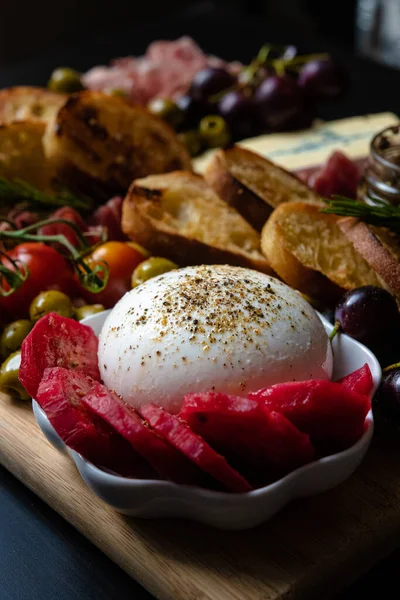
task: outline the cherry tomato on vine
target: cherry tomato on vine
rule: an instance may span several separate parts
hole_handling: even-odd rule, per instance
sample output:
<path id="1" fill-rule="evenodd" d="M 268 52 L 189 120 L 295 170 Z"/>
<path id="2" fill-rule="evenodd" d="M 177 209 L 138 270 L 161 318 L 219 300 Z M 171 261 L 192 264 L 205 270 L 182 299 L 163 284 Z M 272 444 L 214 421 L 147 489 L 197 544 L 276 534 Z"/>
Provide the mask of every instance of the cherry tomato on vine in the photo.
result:
<path id="1" fill-rule="evenodd" d="M 103 244 L 97 248 L 89 255 L 87 259 L 89 263 L 104 262 L 108 264 L 109 268 L 109 279 L 106 288 L 101 292 L 94 294 L 82 289 L 80 295 L 87 301 L 91 303 L 100 303 L 106 308 L 112 308 L 124 294 L 131 289 L 131 279 L 132 273 L 136 266 L 146 258 L 138 248 L 132 246 L 127 243 L 116 241 L 111 241 Z"/>
<path id="2" fill-rule="evenodd" d="M 43 243 L 33 242 L 20 244 L 6 254 L 21 266 L 26 265 L 29 271 L 29 276 L 17 290 L 8 296 L 0 296 L 0 312 L 5 311 L 11 317 L 24 318 L 29 316 L 29 307 L 32 300 L 42 291 L 53 289 L 60 290 L 68 295 L 72 293 L 74 286 L 73 272 L 67 262 L 57 251 Z M 15 270 L 13 266 L 4 256 L 1 260 L 2 264 L 11 270 Z M 2 281 L 3 288 L 7 289 L 7 283 Z"/>
<path id="3" fill-rule="evenodd" d="M 74 230 L 65 223 L 50 223 L 41 227 L 40 233 L 43 235 L 64 235 L 69 242 L 76 248 L 80 245 Z M 71 207 L 65 206 L 55 211 L 50 218 L 59 219 L 63 219 L 72 222 L 82 233 L 88 231 L 88 228 L 85 222 L 79 213 Z"/>

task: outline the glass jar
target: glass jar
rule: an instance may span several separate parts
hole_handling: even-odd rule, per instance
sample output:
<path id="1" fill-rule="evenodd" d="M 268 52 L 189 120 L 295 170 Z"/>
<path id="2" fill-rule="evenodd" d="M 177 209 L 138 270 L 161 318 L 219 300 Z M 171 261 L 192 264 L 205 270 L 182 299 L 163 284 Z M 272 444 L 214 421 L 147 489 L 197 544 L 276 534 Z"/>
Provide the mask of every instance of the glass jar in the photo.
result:
<path id="1" fill-rule="evenodd" d="M 400 205 L 400 125 L 387 128 L 376 135 L 372 140 L 370 146 L 370 155 L 367 161 L 358 189 L 358 198 L 370 204 L 382 202 Z"/>
<path id="2" fill-rule="evenodd" d="M 400 37 L 398 33 L 400 18 L 400 0 L 357 0 L 356 23 L 356 42 L 357 50 L 362 54 L 378 61 L 394 66 L 400 67 Z"/>

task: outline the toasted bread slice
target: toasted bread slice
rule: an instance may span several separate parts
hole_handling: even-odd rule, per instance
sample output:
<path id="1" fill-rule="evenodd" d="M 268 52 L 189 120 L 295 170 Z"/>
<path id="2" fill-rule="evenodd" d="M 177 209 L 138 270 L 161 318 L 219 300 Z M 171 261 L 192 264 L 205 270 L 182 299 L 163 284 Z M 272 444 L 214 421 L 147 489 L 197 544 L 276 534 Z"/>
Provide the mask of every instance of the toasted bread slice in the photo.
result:
<path id="1" fill-rule="evenodd" d="M 52 92 L 44 88 L 27 86 L 19 86 L 0 90 L 0 123 L 9 123 L 15 121 L 37 121 L 47 123 L 61 107 L 67 99 L 67 95 Z"/>
<path id="2" fill-rule="evenodd" d="M 400 300 L 400 236 L 394 232 L 385 228 L 368 225 L 352 217 L 339 219 L 338 223 L 341 230 L 353 244 L 355 248 L 363 257 L 370 266 L 385 283 L 389 291 Z"/>
<path id="3" fill-rule="evenodd" d="M 339 224 L 340 219 L 334 215 L 321 213 L 319 206 L 300 202 L 292 202 L 283 204 L 276 208 L 263 228 L 261 239 L 261 247 L 271 266 L 286 283 L 306 294 L 330 305 L 346 290 L 365 285 L 372 285 L 386 287 L 382 279 L 360 254 L 341 230 Z"/>
<path id="4" fill-rule="evenodd" d="M 320 203 L 320 197 L 303 182 L 294 175 L 258 154 L 238 146 L 218 151 L 213 157 L 205 171 L 205 178 L 222 199 L 239 211 L 242 215 L 256 230 L 260 231 L 274 208 L 283 202 L 294 200 L 315 203 Z"/>
<path id="5" fill-rule="evenodd" d="M 123 203 L 122 222 L 122 229 L 130 238 L 148 249 L 154 254 L 172 259 L 180 265 L 223 263 L 248 267 L 268 273 L 272 273 L 267 261 L 260 252 L 260 236 L 240 215 L 237 211 L 221 200 L 203 178 L 190 172 L 175 172 L 168 174 L 151 176 L 134 181 Z"/>
<path id="6" fill-rule="evenodd" d="M 29 121 L 23 121 L 0 125 L 0 176 L 9 180 L 20 179 L 25 181 L 44 191 L 50 191 L 55 177 L 55 173 L 50 163 L 46 160 L 43 147 L 42 140 L 45 127 L 44 123 Z"/>
<path id="7" fill-rule="evenodd" d="M 81 188 L 86 181 L 87 189 L 102 189 L 109 193 L 126 192 L 133 179 L 155 173 L 162 173 L 174 170 L 191 168 L 191 160 L 186 148 L 167 124 L 143 108 L 129 105 L 121 98 L 98 92 L 85 91 L 71 95 L 47 128 L 44 140 L 46 154 L 53 161 L 61 178 L 71 185 L 75 180 Z"/>

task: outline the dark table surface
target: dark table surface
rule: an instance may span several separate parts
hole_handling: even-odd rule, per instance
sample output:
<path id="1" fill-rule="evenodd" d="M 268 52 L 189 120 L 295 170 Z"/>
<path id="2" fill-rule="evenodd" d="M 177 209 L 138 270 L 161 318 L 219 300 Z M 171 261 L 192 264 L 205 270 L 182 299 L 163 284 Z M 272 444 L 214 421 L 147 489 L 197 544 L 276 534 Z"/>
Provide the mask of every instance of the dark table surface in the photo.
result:
<path id="1" fill-rule="evenodd" d="M 330 51 L 347 66 L 352 80 L 350 91 L 344 99 L 324 109 L 320 116 L 328 119 L 384 111 L 400 112 L 400 72 L 353 57 L 351 50 L 324 39 L 316 31 L 300 30 L 289 18 L 284 24 L 243 18 L 235 14 L 206 9 L 194 15 L 189 13 L 159 22 L 135 23 L 115 31 L 92 36 L 67 48 L 57 48 L 45 55 L 27 59 L 22 63 L 0 67 L 0 87 L 21 84 L 44 84 L 53 68 L 60 65 L 68 65 L 83 70 L 95 64 L 106 63 L 112 57 L 141 53 L 152 39 L 166 38 L 173 39 L 185 33 L 191 34 L 206 50 L 229 59 L 249 60 L 265 42 L 296 43 L 307 51 Z M 61 518 L 6 471 L 0 467 L 0 600 L 105 600 L 113 598 L 124 599 L 150 600 L 151 596 Z M 393 597 L 393 591 L 396 587 L 400 552 L 396 552 L 342 594 L 338 600 L 348 600 L 374 594 L 382 598 Z"/>

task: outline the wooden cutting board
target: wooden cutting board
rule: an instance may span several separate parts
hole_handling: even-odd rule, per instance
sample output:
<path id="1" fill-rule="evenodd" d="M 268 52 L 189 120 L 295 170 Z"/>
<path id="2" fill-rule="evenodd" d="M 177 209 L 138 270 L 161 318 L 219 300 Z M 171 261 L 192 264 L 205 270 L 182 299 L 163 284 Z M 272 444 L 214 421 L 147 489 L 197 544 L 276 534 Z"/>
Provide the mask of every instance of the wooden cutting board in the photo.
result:
<path id="1" fill-rule="evenodd" d="M 0 394 L 0 462 L 155 596 L 163 600 L 266 600 L 329 598 L 394 549 L 400 540 L 400 441 L 386 437 L 375 440 L 362 465 L 346 483 L 325 494 L 293 502 L 271 520 L 258 528 L 242 532 L 223 532 L 189 521 L 167 520 L 143 521 L 119 515 L 94 496 L 81 479 L 71 459 L 55 450 L 43 436 L 35 422 L 30 405 L 19 404 Z"/>

